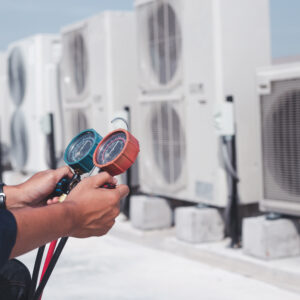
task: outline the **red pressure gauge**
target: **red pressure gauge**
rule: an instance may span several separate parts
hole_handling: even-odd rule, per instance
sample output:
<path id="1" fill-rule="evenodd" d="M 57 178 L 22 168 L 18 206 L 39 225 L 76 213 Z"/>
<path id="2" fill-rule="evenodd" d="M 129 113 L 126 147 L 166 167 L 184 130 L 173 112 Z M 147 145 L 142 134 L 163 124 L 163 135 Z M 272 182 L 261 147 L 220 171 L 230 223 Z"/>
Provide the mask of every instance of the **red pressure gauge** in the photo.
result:
<path id="1" fill-rule="evenodd" d="M 111 176 L 115 176 L 125 172 L 135 161 L 140 150 L 138 141 L 133 135 L 126 130 L 122 129 L 118 129 L 105 136 L 96 148 L 93 157 L 93 162 L 95 166 L 99 168 L 103 171 L 107 171 Z"/>

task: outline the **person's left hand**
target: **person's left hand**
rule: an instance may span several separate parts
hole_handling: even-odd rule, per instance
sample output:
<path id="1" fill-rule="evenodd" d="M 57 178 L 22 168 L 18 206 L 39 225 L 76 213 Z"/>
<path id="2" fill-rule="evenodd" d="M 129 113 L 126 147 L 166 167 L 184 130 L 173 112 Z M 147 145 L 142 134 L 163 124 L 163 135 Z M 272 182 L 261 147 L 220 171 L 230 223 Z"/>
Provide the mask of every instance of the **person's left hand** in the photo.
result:
<path id="1" fill-rule="evenodd" d="M 21 208 L 26 207 L 34 207 L 46 205 L 46 201 L 48 200 L 50 195 L 54 190 L 58 182 L 64 177 L 72 178 L 73 174 L 70 168 L 65 166 L 55 170 L 48 170 L 37 173 L 30 178 L 25 182 L 21 184 L 14 186 L 4 186 L 4 191 L 6 195 L 6 205 L 8 209 Z"/>

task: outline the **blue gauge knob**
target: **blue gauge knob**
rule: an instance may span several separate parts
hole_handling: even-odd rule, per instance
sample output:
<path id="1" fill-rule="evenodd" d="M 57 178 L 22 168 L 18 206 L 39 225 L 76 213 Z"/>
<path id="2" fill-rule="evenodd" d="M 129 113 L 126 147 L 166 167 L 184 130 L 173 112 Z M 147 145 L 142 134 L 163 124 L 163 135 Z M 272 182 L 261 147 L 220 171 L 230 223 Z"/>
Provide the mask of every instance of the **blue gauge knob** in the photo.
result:
<path id="1" fill-rule="evenodd" d="M 76 136 L 72 139 L 65 151 L 64 157 L 64 161 L 78 174 L 82 174 L 90 172 L 94 168 L 93 159 L 93 154 L 97 146 L 102 139 L 102 137 L 93 129 L 89 129 L 81 132 Z"/>

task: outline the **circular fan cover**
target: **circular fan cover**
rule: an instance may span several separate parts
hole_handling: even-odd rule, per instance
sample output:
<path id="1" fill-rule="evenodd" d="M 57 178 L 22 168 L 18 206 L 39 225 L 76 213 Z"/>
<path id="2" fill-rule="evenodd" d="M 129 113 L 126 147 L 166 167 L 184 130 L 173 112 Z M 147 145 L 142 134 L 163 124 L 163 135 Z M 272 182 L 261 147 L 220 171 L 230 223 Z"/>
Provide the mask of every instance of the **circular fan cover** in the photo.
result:
<path id="1" fill-rule="evenodd" d="M 163 3 L 158 5 L 156 9 L 151 13 L 148 22 L 148 30 L 150 62 L 153 70 L 157 77 L 160 84 L 164 85 L 170 82 L 176 73 L 179 63 L 179 58 L 181 50 L 181 34 L 177 16 L 171 5 L 167 3 Z"/>
<path id="2" fill-rule="evenodd" d="M 26 125 L 23 113 L 18 108 L 13 114 L 10 126 L 11 145 L 12 157 L 13 163 L 17 169 L 23 169 L 26 164 L 28 157 L 28 138 Z"/>
<path id="3" fill-rule="evenodd" d="M 11 51 L 11 52 L 8 59 L 8 74 L 9 88 L 10 94 L 16 106 L 20 106 L 23 100 L 25 95 L 26 81 L 26 75 L 24 62 L 22 54 L 20 48 L 16 47 Z"/>
<path id="4" fill-rule="evenodd" d="M 85 40 L 83 36 L 80 32 L 76 32 L 70 39 L 69 44 L 69 49 L 70 61 L 72 73 L 72 77 L 75 84 L 76 93 L 81 94 L 84 90 L 86 86 L 87 81 L 88 65 L 87 51 L 85 43 Z"/>
<path id="5" fill-rule="evenodd" d="M 162 174 L 167 183 L 171 184 L 176 182 L 180 177 L 183 168 L 185 153 L 185 139 L 179 116 L 174 108 L 169 103 L 159 104 L 158 108 L 153 109 L 151 113 L 152 115 L 150 122 L 151 122 L 152 148 L 154 154 L 153 157 L 156 165 Z"/>
<path id="6" fill-rule="evenodd" d="M 291 90 L 279 96 L 274 103 L 263 124 L 263 148 L 264 162 L 276 182 L 282 189 L 291 194 L 300 196 L 300 90 Z"/>

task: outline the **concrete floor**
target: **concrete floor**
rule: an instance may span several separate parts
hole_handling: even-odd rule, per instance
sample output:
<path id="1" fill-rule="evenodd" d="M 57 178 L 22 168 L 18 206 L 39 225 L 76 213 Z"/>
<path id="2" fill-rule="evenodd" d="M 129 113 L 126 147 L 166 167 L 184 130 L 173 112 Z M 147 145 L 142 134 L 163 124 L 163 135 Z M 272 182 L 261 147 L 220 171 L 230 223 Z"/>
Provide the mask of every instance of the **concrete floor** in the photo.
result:
<path id="1" fill-rule="evenodd" d="M 83 240 L 75 239 L 70 239 L 47 286 L 43 296 L 44 300 L 50 299 L 75 300 L 83 299 L 88 300 L 100 299 L 107 300 L 166 300 L 170 299 L 179 300 L 192 300 L 196 299 L 209 300 L 254 300 L 269 300 L 293 300 L 300 299 L 300 295 L 275 287 L 263 282 L 226 271 L 192 260 L 166 252 L 141 246 L 110 234 L 101 238 L 92 238 Z M 32 270 L 36 252 L 35 251 L 20 258 Z"/>

